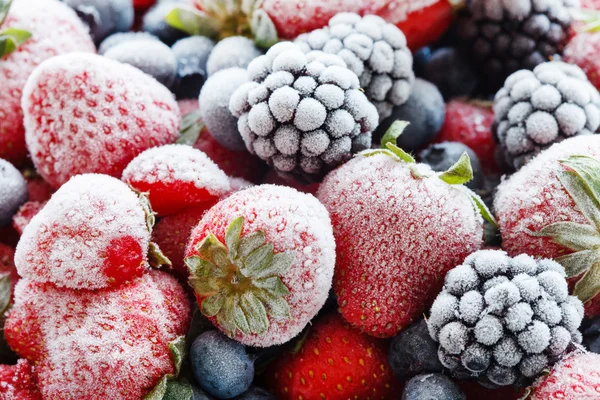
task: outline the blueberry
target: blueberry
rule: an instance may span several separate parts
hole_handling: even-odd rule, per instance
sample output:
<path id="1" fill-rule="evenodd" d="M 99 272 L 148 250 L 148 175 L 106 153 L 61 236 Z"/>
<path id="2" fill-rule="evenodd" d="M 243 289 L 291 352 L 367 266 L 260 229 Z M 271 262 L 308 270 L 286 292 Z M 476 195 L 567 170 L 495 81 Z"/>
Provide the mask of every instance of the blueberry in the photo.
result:
<path id="1" fill-rule="evenodd" d="M 173 8 L 175 3 L 180 1 L 168 1 L 166 2 L 160 2 L 148 10 L 148 12 L 144 15 L 142 27 L 143 31 L 147 32 L 156 36 L 166 44 L 171 45 L 188 34 L 170 26 L 165 20 L 165 18 Z"/>
<path id="2" fill-rule="evenodd" d="M 134 18 L 133 0 L 63 0 L 68 6 L 75 10 L 81 20 L 89 26 L 91 35 L 97 45 L 108 36 L 116 32 L 126 32 L 132 27 Z"/>
<path id="3" fill-rule="evenodd" d="M 237 400 L 276 400 L 275 396 L 266 390 L 262 388 L 256 386 L 252 386 L 252 387 L 241 395 L 235 398 Z"/>
<path id="4" fill-rule="evenodd" d="M 247 68 L 251 61 L 262 54 L 262 51 L 255 45 L 253 41 L 245 37 L 239 36 L 233 36 L 221 40 L 214 48 L 208 59 L 207 66 L 207 73 L 211 75 L 221 70 L 234 67 Z"/>
<path id="5" fill-rule="evenodd" d="M 413 67 L 415 74 L 419 77 L 423 77 L 425 69 L 431 58 L 432 53 L 432 49 L 429 47 L 424 47 L 414 53 L 413 58 Z"/>
<path id="6" fill-rule="evenodd" d="M 600 353 L 600 317 L 590 320 L 585 320 L 582 324 L 581 331 L 583 335 L 583 345 L 590 351 L 596 353 Z"/>
<path id="7" fill-rule="evenodd" d="M 445 99 L 462 96 L 470 96 L 475 92 L 479 84 L 480 79 L 476 72 L 459 51 L 454 48 L 445 47 L 436 50 L 432 53 L 430 58 L 423 71 L 423 78 L 428 80 L 436 85 Z"/>
<path id="8" fill-rule="evenodd" d="M 138 41 L 143 40 L 160 41 L 157 37 L 146 32 L 118 32 L 120 33 L 115 33 L 104 39 L 98 48 L 98 53 L 103 56 L 109 49 L 122 43 L 130 41 Z"/>
<path id="9" fill-rule="evenodd" d="M 438 373 L 434 374 L 426 374 L 416 376 L 409 380 L 404 389 L 401 400 L 466 400 L 466 396 L 456 384 L 449 378 L 441 374 Z"/>
<path id="10" fill-rule="evenodd" d="M 177 60 L 177 70 L 178 84 L 174 92 L 178 98 L 198 98 L 201 89 L 207 77 L 207 61 L 211 52 L 214 47 L 214 42 L 206 37 L 200 36 L 192 36 L 178 41 L 172 46 L 172 50 Z"/>
<path id="11" fill-rule="evenodd" d="M 12 164 L 5 160 L 0 159 L 0 227 L 8 226 L 11 223 L 13 215 L 18 211 L 19 207 L 27 201 L 28 197 L 28 189 L 26 181 L 21 174 Z"/>
<path id="12" fill-rule="evenodd" d="M 254 377 L 254 365 L 252 360 L 247 354 L 243 345 L 227 337 L 221 333 L 213 330 L 203 333 L 194 340 L 191 348 L 190 357 L 193 373 L 200 387 L 211 395 L 221 399 L 229 399 L 239 395 L 249 389 Z"/>
<path id="13" fill-rule="evenodd" d="M 484 183 L 484 178 L 479 159 L 472 149 L 465 145 L 459 142 L 443 142 L 445 143 L 433 144 L 419 153 L 420 160 L 425 163 L 431 166 L 434 171 L 442 172 L 448 170 L 452 165 L 458 161 L 462 154 L 466 152 L 470 158 L 473 171 L 473 179 L 465 185 L 472 189 L 481 189 Z"/>
<path id="14" fill-rule="evenodd" d="M 375 136 L 380 138 L 396 120 L 410 121 L 410 125 L 404 131 L 397 141 L 398 146 L 408 151 L 414 151 L 431 142 L 439 131 L 442 126 L 445 116 L 445 105 L 443 97 L 435 85 L 422 79 L 416 78 L 413 88 L 413 92 L 406 103 L 393 109 L 391 116 L 382 122 L 376 132 Z"/>
<path id="15" fill-rule="evenodd" d="M 393 339 L 389 348 L 388 358 L 391 369 L 399 379 L 408 378 L 418 374 L 432 372 L 441 372 L 443 368 L 437 356 L 438 347 L 437 343 L 433 340 L 429 334 L 425 319 L 418 322 L 414 323 L 398 335 Z"/>
<path id="16" fill-rule="evenodd" d="M 212 399 L 208 396 L 207 396 L 205 392 L 198 388 L 194 386 L 193 385 L 192 390 L 193 392 L 190 400 L 210 400 Z"/>

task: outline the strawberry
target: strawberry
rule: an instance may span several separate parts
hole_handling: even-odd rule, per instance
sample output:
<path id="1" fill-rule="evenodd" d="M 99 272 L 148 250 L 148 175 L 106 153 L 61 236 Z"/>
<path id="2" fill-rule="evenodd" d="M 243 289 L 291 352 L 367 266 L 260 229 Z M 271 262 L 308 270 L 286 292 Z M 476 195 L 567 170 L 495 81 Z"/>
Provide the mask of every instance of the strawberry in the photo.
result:
<path id="1" fill-rule="evenodd" d="M 472 171 L 466 154 L 449 172 L 436 174 L 427 165 L 415 163 L 413 158 L 391 143 L 403 130 L 397 121 L 381 140 L 385 149 L 364 152 L 328 175 L 320 186 L 317 196 L 329 211 L 333 224 L 337 252 L 334 288 L 343 317 L 354 326 L 373 336 L 390 337 L 406 327 L 430 305 L 442 286 L 445 273 L 463 261 L 466 256 L 479 249 L 483 243 L 483 221 L 472 200 L 483 203 L 460 184 L 472 179 Z M 466 175 L 456 180 L 449 176 L 461 169 Z"/>
<path id="2" fill-rule="evenodd" d="M 600 50 L 600 32 L 591 32 L 587 33 L 583 32 L 576 35 L 566 46 L 564 52 L 564 59 L 566 62 L 574 64 L 580 67 L 586 74 L 589 80 L 596 88 L 600 89 L 600 62 L 598 59 L 597 55 Z"/>
<path id="3" fill-rule="evenodd" d="M 20 355 L 36 365 L 35 372 L 42 397 L 49 399 L 73 399 L 77 398 L 123 400 L 143 398 L 166 375 L 174 375 L 176 367 L 168 345 L 186 333 L 188 327 L 190 308 L 185 292 L 173 277 L 161 271 L 153 271 L 121 287 L 91 291 L 60 288 L 48 283 L 36 283 L 27 279 L 21 280 L 15 290 L 15 303 L 7 318 L 4 332 L 10 346 Z"/>
<path id="4" fill-rule="evenodd" d="M 221 169 L 202 152 L 189 146 L 176 144 L 148 149 L 132 160 L 123 172 L 122 180 L 127 183 L 136 191 L 147 194 L 153 210 L 160 215 L 166 215 L 175 213 L 187 207 L 206 202 L 213 202 L 231 190 L 229 179 Z"/>
<path id="5" fill-rule="evenodd" d="M 576 351 L 561 361 L 553 367 L 549 374 L 538 379 L 529 389 L 529 394 L 525 398 L 528 400 L 547 400 L 551 399 L 580 400 L 591 400 L 598 399 L 600 395 L 600 355 L 581 351 Z"/>
<path id="6" fill-rule="evenodd" d="M 89 30 L 80 20 L 72 9 L 58 0 L 49 0 L 41 2 L 37 0 L 19 0 L 14 2 L 4 22 L 0 22 L 0 30 L 11 28 L 23 29 L 31 33 L 31 37 L 11 53 L 0 58 L 0 81 L 4 82 L 0 95 L 0 157 L 16 165 L 21 165 L 26 161 L 27 153 L 25 142 L 23 123 L 23 114 L 21 108 L 21 94 L 29 75 L 41 62 L 56 55 L 72 52 L 95 52 L 95 46 L 88 32 Z"/>
<path id="7" fill-rule="evenodd" d="M 334 267 L 335 245 L 329 218 L 325 209 L 314 197 L 289 188 L 270 185 L 262 185 L 240 191 L 221 201 L 211 208 L 192 231 L 186 252 L 186 264 L 190 271 L 190 284 L 194 290 L 202 313 L 227 335 L 247 345 L 263 347 L 284 343 L 297 335 L 316 314 L 327 299 Z"/>
<path id="8" fill-rule="evenodd" d="M 136 10 L 145 10 L 149 8 L 153 5 L 155 4 L 156 0 L 133 0 L 133 5 Z"/>
<path id="9" fill-rule="evenodd" d="M 105 175 L 86 174 L 74 177 L 57 191 L 42 210 L 32 219 L 25 229 L 16 250 L 15 263 L 20 274 L 37 282 L 51 282 L 57 285 L 71 288 L 94 289 L 117 285 L 139 276 L 147 269 L 146 260 L 150 235 L 148 228 L 152 215 L 145 209 L 137 195 L 119 180 Z"/>
<path id="10" fill-rule="evenodd" d="M 446 104 L 446 111 L 444 123 L 436 138 L 435 142 L 439 143 L 448 141 L 463 143 L 475 151 L 486 173 L 500 172 L 495 160 L 495 154 L 496 144 L 493 137 L 491 128 L 494 120 L 494 116 L 493 112 L 490 108 L 460 100 L 452 100 Z"/>
<path id="11" fill-rule="evenodd" d="M 3 400 L 41 400 L 42 398 L 37 386 L 34 371 L 35 367 L 28 361 L 24 359 L 19 359 L 16 365 L 0 365 L 0 398 Z"/>
<path id="12" fill-rule="evenodd" d="M 588 187 L 596 188 L 600 183 L 594 174 L 600 166 L 600 137 L 594 135 L 570 138 L 549 148 L 500 185 L 494 200 L 494 204 L 503 241 L 502 246 L 511 256 L 526 253 L 537 258 L 553 258 L 565 267 L 568 276 L 575 284 L 572 292 L 584 302 L 587 316 L 597 315 L 600 311 L 600 281 L 596 276 L 597 264 L 594 263 L 598 238 L 597 216 L 600 210 L 597 205 L 598 199 L 595 189 L 588 192 Z"/>
<path id="13" fill-rule="evenodd" d="M 365 335 L 349 327 L 337 312 L 320 318 L 309 330 L 298 352 L 281 354 L 268 369 L 266 379 L 274 394 L 281 400 L 314 399 L 342 400 L 351 399 L 397 399 L 402 389 L 400 383 L 395 379 L 388 364 L 386 343 Z"/>
<path id="14" fill-rule="evenodd" d="M 127 164 L 141 152 L 151 147 L 171 143 L 176 139 L 179 127 L 179 110 L 172 94 L 154 79 L 134 67 L 96 55 L 80 53 L 75 53 L 55 57 L 42 63 L 30 76 L 23 92 L 23 108 L 27 145 L 37 170 L 43 178 L 57 188 L 74 175 L 90 172 L 102 173 L 116 177 L 120 177 Z"/>
<path id="15" fill-rule="evenodd" d="M 42 178 L 34 172 L 30 170 L 26 170 L 23 174 L 27 182 L 28 191 L 29 195 L 29 201 L 33 201 L 43 203 L 50 199 L 55 190 Z"/>
<path id="16" fill-rule="evenodd" d="M 580 0 L 580 5 L 582 9 L 600 10 L 600 0 Z"/>
<path id="17" fill-rule="evenodd" d="M 34 216 L 38 214 L 41 209 L 45 206 L 46 202 L 41 203 L 37 201 L 28 201 L 23 205 L 13 217 L 12 224 L 16 231 L 21 235 L 26 227 Z"/>

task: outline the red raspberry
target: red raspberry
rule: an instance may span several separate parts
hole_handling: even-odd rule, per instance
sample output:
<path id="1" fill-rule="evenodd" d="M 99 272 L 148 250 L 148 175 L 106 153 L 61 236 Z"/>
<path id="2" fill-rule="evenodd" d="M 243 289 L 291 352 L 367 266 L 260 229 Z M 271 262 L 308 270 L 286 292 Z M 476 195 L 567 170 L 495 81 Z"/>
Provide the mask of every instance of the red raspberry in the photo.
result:
<path id="1" fill-rule="evenodd" d="M 41 209 L 45 206 L 46 202 L 41 203 L 36 201 L 28 201 L 23 205 L 13 217 L 12 224 L 16 231 L 21 235 L 22 235 L 24 229 L 29 223 L 33 217 L 39 213 Z"/>
<path id="2" fill-rule="evenodd" d="M 336 241 L 336 264 L 334 287 L 341 313 L 347 321 L 367 334 L 380 337 L 391 337 L 407 326 L 430 306 L 442 286 L 446 272 L 458 265 L 469 255 L 483 246 L 483 231 L 482 220 L 468 192 L 442 181 L 427 165 L 404 162 L 382 149 L 366 156 L 358 156 L 329 174 L 320 186 L 317 196 L 330 213 Z"/>
<path id="3" fill-rule="evenodd" d="M 41 400 L 42 398 L 37 386 L 34 371 L 34 367 L 26 359 L 19 359 L 16 365 L 0 365 L 0 398 L 3 400 Z"/>
<path id="4" fill-rule="evenodd" d="M 31 201 L 43 203 L 50 199 L 55 190 L 42 178 L 36 174 L 30 174 L 25 171 L 24 175 L 27 182 L 29 196 L 28 200 Z"/>
<path id="5" fill-rule="evenodd" d="M 565 61 L 579 66 L 586 74 L 589 80 L 595 87 L 600 89 L 600 61 L 597 56 L 598 52 L 600 49 L 600 33 L 596 32 L 591 33 L 578 33 L 566 46 L 563 54 Z"/>
<path id="6" fill-rule="evenodd" d="M 190 310 L 185 291 L 172 276 L 160 271 L 152 271 L 139 278 L 116 289 L 111 288 L 93 291 L 58 288 L 50 284 L 39 284 L 26 279 L 20 281 L 15 291 L 15 303 L 7 318 L 4 332 L 9 345 L 21 356 L 27 358 L 36 365 L 35 371 L 43 398 L 50 399 L 105 399 L 118 400 L 141 399 L 158 383 L 165 374 L 173 374 L 175 370 L 168 344 L 187 332 Z"/>
<path id="7" fill-rule="evenodd" d="M 495 159 L 495 154 L 496 144 L 493 138 L 491 127 L 494 120 L 494 114 L 491 108 L 487 108 L 459 100 L 453 100 L 446 104 L 445 120 L 441 130 L 436 137 L 436 142 L 439 143 L 448 141 L 453 142 L 459 142 L 464 144 L 471 148 L 477 155 L 486 173 L 500 172 Z"/>
<path id="8" fill-rule="evenodd" d="M 179 110 L 172 94 L 163 85 L 134 67 L 93 54 L 73 53 L 52 58 L 41 64 L 30 76 L 23 92 L 23 107 L 27 145 L 38 171 L 51 185 L 58 187 L 74 175 L 90 172 L 102 173 L 116 177 L 120 177 L 127 164 L 139 154 L 148 148 L 173 142 L 177 137 L 179 129 Z"/>
<path id="9" fill-rule="evenodd" d="M 175 213 L 189 206 L 194 206 L 206 202 L 213 202 L 231 190 L 229 179 L 207 155 L 198 150 L 186 145 L 170 145 L 146 150 L 135 158 L 127 167 L 123 173 L 122 180 L 141 193 L 147 193 L 153 210 L 160 215 L 167 215 Z"/>
<path id="10" fill-rule="evenodd" d="M 147 268 L 146 257 L 150 235 L 147 225 L 147 213 L 139 202 L 138 196 L 119 180 L 103 175 L 88 174 L 74 177 L 57 191 L 42 210 L 34 217 L 24 231 L 16 251 L 15 263 L 20 274 L 37 282 L 51 282 L 59 286 L 82 289 L 95 289 L 118 285 L 141 275 Z"/>
<path id="11" fill-rule="evenodd" d="M 21 104 L 22 90 L 31 72 L 44 60 L 59 54 L 77 51 L 84 52 L 95 52 L 95 46 L 88 33 L 89 29 L 85 27 L 72 9 L 61 2 L 56 0 L 49 0 L 41 2 L 37 0 L 21 0 L 13 2 L 6 20 L 0 25 L 0 29 L 11 27 L 28 30 L 32 35 L 30 39 L 0 61 L 0 80 L 3 86 L 0 92 L 0 157 L 16 165 L 21 165 L 26 161 L 27 153 L 25 142 Z"/>
<path id="12" fill-rule="evenodd" d="M 219 202 L 207 212 L 192 232 L 186 252 L 186 263 L 191 271 L 190 282 L 202 311 L 217 327 L 233 338 L 247 345 L 263 347 L 284 343 L 297 335 L 316 314 L 327 299 L 334 267 L 335 246 L 329 218 L 325 209 L 313 196 L 304 194 L 290 188 L 270 185 L 261 185 L 238 192 Z"/>

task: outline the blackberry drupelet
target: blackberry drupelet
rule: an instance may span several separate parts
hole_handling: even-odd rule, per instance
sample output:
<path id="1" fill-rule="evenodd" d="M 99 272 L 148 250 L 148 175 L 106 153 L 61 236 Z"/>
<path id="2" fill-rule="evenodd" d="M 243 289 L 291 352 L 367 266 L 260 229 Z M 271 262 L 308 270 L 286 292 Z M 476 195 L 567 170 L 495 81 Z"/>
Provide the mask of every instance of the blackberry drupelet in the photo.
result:
<path id="1" fill-rule="evenodd" d="M 573 21 L 569 10 L 579 7 L 579 0 L 469 0 L 463 17 L 459 19 L 457 32 L 459 37 L 465 43 L 465 49 L 485 71 L 486 79 L 492 89 L 499 87 L 508 75 L 520 69 L 532 69 L 557 54 L 561 54 L 568 40 L 568 31 Z"/>
<path id="2" fill-rule="evenodd" d="M 506 81 L 503 88 L 496 94 L 494 107 L 495 117 L 493 132 L 500 145 L 501 155 L 510 168 L 519 169 L 542 150 L 569 137 L 596 133 L 600 125 L 600 95 L 594 86 L 588 81 L 584 72 L 577 66 L 559 62 L 549 62 L 537 66 L 533 71 L 523 70 L 514 73 Z"/>
<path id="3" fill-rule="evenodd" d="M 293 43 L 283 42 L 274 46 L 264 55 L 253 60 L 247 68 L 251 81 L 239 87 L 230 99 L 230 111 L 238 119 L 238 128 L 249 151 L 265 161 L 283 176 L 291 176 L 304 181 L 315 181 L 355 153 L 371 147 L 372 131 L 377 127 L 379 118 L 376 108 L 359 89 L 359 80 L 356 74 L 347 68 L 345 62 L 338 56 L 318 51 L 305 54 Z"/>
<path id="4" fill-rule="evenodd" d="M 369 99 L 376 107 L 382 120 L 391 115 L 393 107 L 404 104 L 408 99 L 412 91 L 412 85 L 414 81 L 413 60 L 411 52 L 407 46 L 406 38 L 400 29 L 377 16 L 369 15 L 362 17 L 353 13 L 339 13 L 329 21 L 329 26 L 299 36 L 295 42 L 301 49 L 307 53 L 313 50 L 317 50 L 340 56 L 351 70 L 359 77 L 361 86 Z"/>
<path id="5" fill-rule="evenodd" d="M 568 288 L 563 267 L 551 260 L 536 260 L 525 254 L 510 258 L 503 251 L 483 250 L 470 255 L 463 264 L 449 271 L 445 279 L 445 285 L 432 306 L 428 326 L 432 338 L 440 343 L 438 355 L 443 365 L 459 378 L 476 377 L 486 386 L 502 386 L 527 383 L 541 374 L 546 367 L 556 362 L 565 352 L 572 342 L 581 343 L 581 335 L 578 330 L 583 317 L 583 305 L 576 297 L 568 295 Z"/>

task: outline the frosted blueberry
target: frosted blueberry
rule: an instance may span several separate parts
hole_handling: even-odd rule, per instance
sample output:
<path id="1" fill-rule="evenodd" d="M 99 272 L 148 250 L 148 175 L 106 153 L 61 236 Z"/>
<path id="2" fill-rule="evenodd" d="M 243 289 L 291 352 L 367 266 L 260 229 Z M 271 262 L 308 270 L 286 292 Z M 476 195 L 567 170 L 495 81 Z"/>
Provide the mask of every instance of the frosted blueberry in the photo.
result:
<path id="1" fill-rule="evenodd" d="M 28 197 L 28 190 L 26 181 L 21 174 L 12 164 L 5 160 L 0 159 L 0 227 L 10 225 L 13 215 L 18 211 L 19 207 L 27 201 Z"/>
<path id="2" fill-rule="evenodd" d="M 209 76 L 221 70 L 235 67 L 240 68 L 247 68 L 254 59 L 262 55 L 261 50 L 255 46 L 254 42 L 246 37 L 238 36 L 233 36 L 222 40 L 215 45 L 207 61 L 207 71 Z"/>

